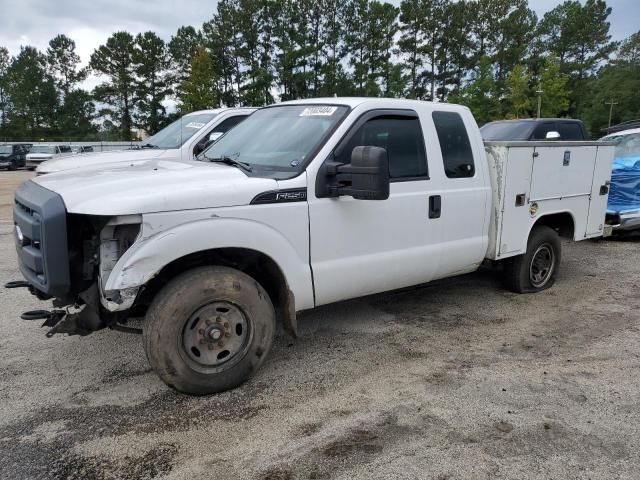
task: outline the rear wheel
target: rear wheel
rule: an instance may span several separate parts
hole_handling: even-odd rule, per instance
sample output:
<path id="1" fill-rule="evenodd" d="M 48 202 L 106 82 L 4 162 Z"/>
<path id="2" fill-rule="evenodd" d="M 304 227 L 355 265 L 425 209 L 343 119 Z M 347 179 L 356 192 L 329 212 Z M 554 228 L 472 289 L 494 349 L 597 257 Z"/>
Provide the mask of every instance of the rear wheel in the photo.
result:
<path id="1" fill-rule="evenodd" d="M 554 230 L 546 226 L 535 226 L 529 237 L 526 254 L 505 260 L 505 282 L 508 289 L 520 293 L 528 293 L 541 291 L 553 285 L 558 270 L 561 257 L 561 247 L 558 235 Z"/>
<path id="2" fill-rule="evenodd" d="M 9 163 L 8 170 L 11 171 L 15 171 L 17 168 L 17 163 L 16 161 L 12 161 Z"/>
<path id="3" fill-rule="evenodd" d="M 196 395 L 215 393 L 236 387 L 250 377 L 261 365 L 269 352 L 275 332 L 275 315 L 273 306 L 264 288 L 248 275 L 232 268 L 215 266 L 194 269 L 177 277 L 158 293 L 148 310 L 143 335 L 145 351 L 150 364 L 165 383 L 178 391 Z"/>

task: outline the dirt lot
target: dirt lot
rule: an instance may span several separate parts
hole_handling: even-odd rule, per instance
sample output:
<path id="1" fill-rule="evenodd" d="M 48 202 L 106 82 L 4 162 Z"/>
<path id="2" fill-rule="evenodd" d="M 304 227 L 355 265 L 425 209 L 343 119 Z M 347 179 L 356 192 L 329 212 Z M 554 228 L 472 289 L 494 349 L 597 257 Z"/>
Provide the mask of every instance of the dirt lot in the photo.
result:
<path id="1" fill-rule="evenodd" d="M 640 478 L 640 249 L 638 240 L 566 243 L 561 273 L 555 287 L 539 295 L 522 296 L 502 291 L 497 274 L 488 270 L 433 285 L 331 305 L 300 316 L 301 337 L 296 342 L 281 334 L 265 366 L 253 380 L 232 392 L 195 399 L 169 391 L 148 368 L 140 337 L 106 330 L 84 338 L 58 336 L 47 340 L 38 323 L 18 320 L 22 311 L 43 307 L 25 290 L 0 290 L 0 479 L 72 478 L 77 479 L 239 479 L 351 479 Z M 0 283 L 20 278 L 16 267 L 10 211 L 14 187 L 31 175 L 25 172 L 1 172 L 0 177 Z"/>

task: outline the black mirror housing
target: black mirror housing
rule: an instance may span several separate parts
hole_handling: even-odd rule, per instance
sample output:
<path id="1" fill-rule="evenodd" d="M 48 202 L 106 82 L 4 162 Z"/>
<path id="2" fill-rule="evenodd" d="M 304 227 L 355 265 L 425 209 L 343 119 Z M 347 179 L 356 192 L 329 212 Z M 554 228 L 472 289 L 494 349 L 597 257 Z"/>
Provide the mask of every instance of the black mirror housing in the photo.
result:
<path id="1" fill-rule="evenodd" d="M 364 200 L 384 200 L 388 199 L 390 186 L 389 167 L 387 152 L 384 148 L 372 146 L 358 146 L 353 149 L 351 156 L 351 166 L 344 166 L 349 168 L 351 175 L 351 186 L 348 193 L 355 199 Z"/>
<path id="2" fill-rule="evenodd" d="M 372 146 L 358 146 L 352 150 L 350 165 L 336 162 L 325 162 L 319 171 L 316 180 L 316 194 L 318 198 L 335 197 L 347 195 L 359 200 L 386 200 L 389 196 L 389 165 L 387 153 L 384 148 Z"/>

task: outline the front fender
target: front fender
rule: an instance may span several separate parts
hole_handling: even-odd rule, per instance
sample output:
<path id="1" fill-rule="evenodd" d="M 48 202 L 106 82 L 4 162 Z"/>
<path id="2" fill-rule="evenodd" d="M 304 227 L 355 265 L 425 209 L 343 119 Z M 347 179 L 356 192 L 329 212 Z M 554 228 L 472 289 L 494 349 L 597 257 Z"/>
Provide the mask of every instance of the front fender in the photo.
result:
<path id="1" fill-rule="evenodd" d="M 104 290 L 108 291 L 129 289 L 142 286 L 159 273 L 162 268 L 177 259 L 196 252 L 219 248 L 245 248 L 260 252 L 270 257 L 281 269 L 296 300 L 296 311 L 314 307 L 311 273 L 308 259 L 301 258 L 289 239 L 272 227 L 254 220 L 247 219 L 214 217 L 178 225 L 155 234 L 148 228 L 144 226 L 141 238 L 128 249 L 118 261 L 107 279 Z"/>

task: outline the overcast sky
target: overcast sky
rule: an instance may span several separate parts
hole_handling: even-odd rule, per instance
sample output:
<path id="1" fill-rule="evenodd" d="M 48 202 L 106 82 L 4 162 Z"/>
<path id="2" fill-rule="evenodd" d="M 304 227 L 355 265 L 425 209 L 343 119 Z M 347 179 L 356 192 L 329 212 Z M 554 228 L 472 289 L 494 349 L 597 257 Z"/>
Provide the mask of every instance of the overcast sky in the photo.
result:
<path id="1" fill-rule="evenodd" d="M 46 49 L 49 40 L 59 33 L 63 33 L 75 40 L 78 52 L 85 64 L 94 49 L 105 42 L 113 31 L 126 30 L 133 34 L 149 30 L 154 31 L 167 41 L 180 25 L 191 25 L 198 27 L 213 15 L 216 0 L 0 0 L 0 45 L 8 48 L 11 54 L 17 54 L 21 45 L 32 45 L 42 50 Z M 613 40 L 620 40 L 640 29 L 640 0 L 608 0 L 608 4 L 614 9 L 610 18 Z M 545 12 L 562 2 L 558 0 L 529 0 L 530 5 L 541 18 Z M 400 0 L 390 2 L 398 5 Z"/>

